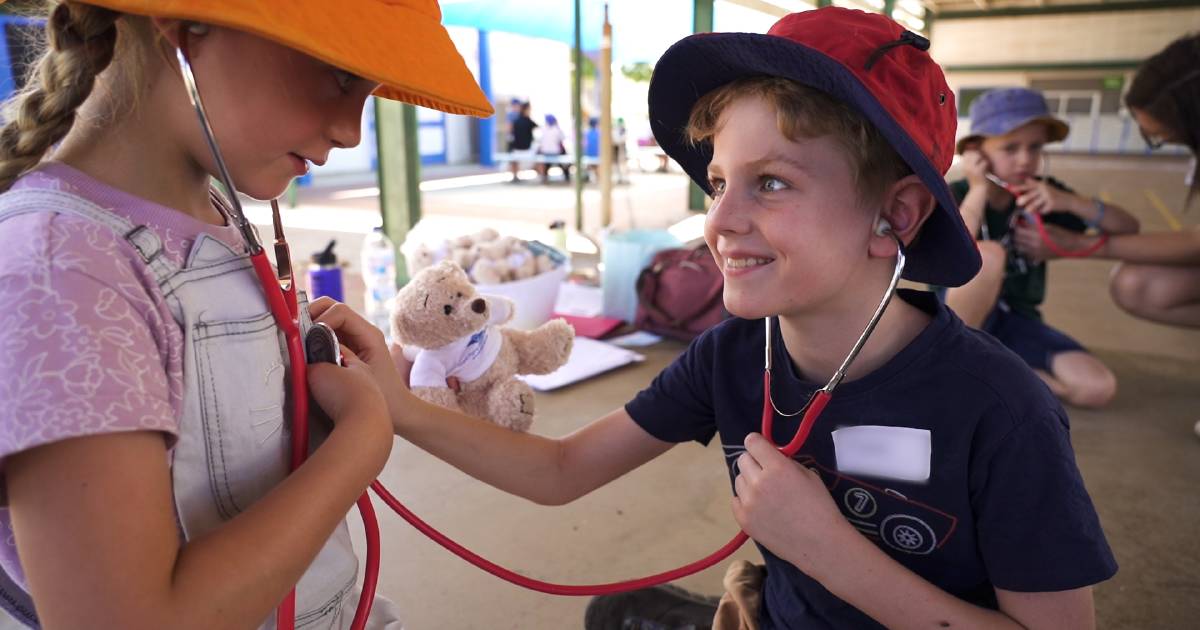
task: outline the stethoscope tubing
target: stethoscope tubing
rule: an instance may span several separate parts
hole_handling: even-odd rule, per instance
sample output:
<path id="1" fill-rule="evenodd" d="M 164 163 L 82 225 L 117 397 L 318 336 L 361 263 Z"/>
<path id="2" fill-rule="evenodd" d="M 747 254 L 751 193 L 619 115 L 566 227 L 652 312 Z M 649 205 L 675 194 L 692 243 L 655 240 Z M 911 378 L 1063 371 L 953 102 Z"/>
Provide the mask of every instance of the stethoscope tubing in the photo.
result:
<path id="1" fill-rule="evenodd" d="M 1046 248 L 1058 257 L 1067 258 L 1083 258 L 1091 256 L 1101 249 L 1108 242 L 1109 234 L 1101 232 L 1095 243 L 1081 249 L 1071 250 L 1063 247 L 1053 240 L 1045 226 L 1042 216 L 1035 212 L 1022 211 L 1020 216 L 1028 219 L 1034 226 Z M 1015 197 L 1020 195 L 1011 184 L 990 172 L 985 174 L 986 178 L 991 182 Z"/>

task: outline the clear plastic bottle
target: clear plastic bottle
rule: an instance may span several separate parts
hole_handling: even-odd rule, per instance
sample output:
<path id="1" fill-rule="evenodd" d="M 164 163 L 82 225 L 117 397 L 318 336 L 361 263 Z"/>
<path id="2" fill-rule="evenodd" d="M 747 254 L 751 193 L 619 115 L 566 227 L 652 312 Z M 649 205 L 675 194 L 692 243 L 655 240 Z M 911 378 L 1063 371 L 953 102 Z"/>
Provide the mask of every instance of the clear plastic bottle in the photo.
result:
<path id="1" fill-rule="evenodd" d="M 365 285 L 363 314 L 366 319 L 379 328 L 390 338 L 390 315 L 396 294 L 396 247 L 383 231 L 382 227 L 377 227 L 364 240 L 361 253 L 362 277 Z"/>

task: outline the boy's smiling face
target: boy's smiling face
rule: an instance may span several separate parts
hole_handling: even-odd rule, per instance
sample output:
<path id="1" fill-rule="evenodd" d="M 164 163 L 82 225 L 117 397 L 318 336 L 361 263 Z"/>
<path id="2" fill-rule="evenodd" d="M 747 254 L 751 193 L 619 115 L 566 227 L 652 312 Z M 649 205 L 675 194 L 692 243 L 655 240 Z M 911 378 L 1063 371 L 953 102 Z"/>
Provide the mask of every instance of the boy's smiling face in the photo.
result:
<path id="1" fill-rule="evenodd" d="M 705 239 L 725 276 L 724 301 L 728 312 L 744 318 L 815 313 L 854 285 L 850 281 L 868 261 L 867 253 L 875 212 L 862 206 L 849 157 L 833 137 L 787 139 L 779 130 L 775 107 L 760 97 L 750 96 L 738 99 L 725 109 L 713 140 L 714 154 L 708 169 L 715 200 L 705 220 Z"/>

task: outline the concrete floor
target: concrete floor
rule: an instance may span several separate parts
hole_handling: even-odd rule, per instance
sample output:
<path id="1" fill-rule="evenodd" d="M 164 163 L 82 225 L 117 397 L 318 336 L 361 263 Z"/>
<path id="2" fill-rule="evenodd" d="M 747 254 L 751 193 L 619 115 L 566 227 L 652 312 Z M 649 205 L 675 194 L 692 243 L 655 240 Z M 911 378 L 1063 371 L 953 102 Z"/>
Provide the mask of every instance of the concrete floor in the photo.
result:
<path id="1" fill-rule="evenodd" d="M 1105 411 L 1070 410 L 1077 459 L 1121 567 L 1116 577 L 1095 589 L 1099 628 L 1194 628 L 1200 615 L 1200 492 L 1200 441 L 1191 431 L 1200 414 L 1200 331 L 1168 328 L 1133 319 L 1112 306 L 1104 286 L 1111 264 L 1100 261 L 1060 261 L 1051 265 L 1052 290 L 1045 308 L 1047 319 L 1092 348 L 1118 375 L 1121 393 Z M 728 487 L 719 446 L 680 445 L 660 459 L 567 507 L 541 508 L 482 485 L 406 443 L 398 441 L 382 480 L 420 516 L 482 555 L 533 577 L 568 583 L 605 582 L 661 571 L 690 561 L 722 545 L 736 530 L 728 508 Z M 384 565 L 380 592 L 402 605 L 409 629 L 580 629 L 586 600 L 535 594 L 490 577 L 436 546 L 392 514 L 382 514 Z M 1054 157 L 1054 173 L 1084 193 L 1104 195 L 1138 215 L 1145 230 L 1171 230 L 1171 223 L 1196 224 L 1200 211 L 1181 216 L 1183 164 L 1177 160 Z M 668 341 L 647 350 L 647 361 L 560 391 L 541 394 L 535 432 L 561 436 L 624 403 L 684 348 Z M 427 217 L 510 218 L 534 230 L 556 218 L 571 219 L 571 191 L 566 187 L 495 185 L 425 194 Z M 618 190 L 616 221 L 627 226 L 635 207 L 639 225 L 664 225 L 684 216 L 685 182 L 680 175 L 643 175 L 630 187 Z M 723 567 L 716 567 L 679 582 L 684 588 L 719 593 Z M 597 200 L 589 193 L 588 224 L 595 224 Z M 352 212 L 372 207 L 364 202 L 337 204 Z M 748 545 L 738 556 L 752 558 L 758 554 Z M 1161 210 L 1147 190 L 1165 205 Z"/>

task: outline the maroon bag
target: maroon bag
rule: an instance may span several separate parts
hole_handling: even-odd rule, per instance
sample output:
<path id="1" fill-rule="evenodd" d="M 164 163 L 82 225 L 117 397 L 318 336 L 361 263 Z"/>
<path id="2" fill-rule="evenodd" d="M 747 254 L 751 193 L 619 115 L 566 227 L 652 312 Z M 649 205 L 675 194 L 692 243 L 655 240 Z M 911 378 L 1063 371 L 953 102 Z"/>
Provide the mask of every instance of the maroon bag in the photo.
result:
<path id="1" fill-rule="evenodd" d="M 707 246 L 701 245 L 694 248 L 662 250 L 656 254 L 649 265 L 640 273 L 637 282 L 638 305 L 634 323 L 637 328 L 675 339 L 688 341 L 729 316 L 723 306 L 723 277 Z"/>

